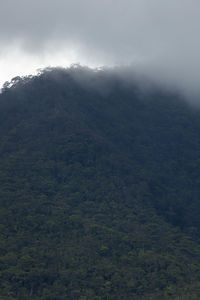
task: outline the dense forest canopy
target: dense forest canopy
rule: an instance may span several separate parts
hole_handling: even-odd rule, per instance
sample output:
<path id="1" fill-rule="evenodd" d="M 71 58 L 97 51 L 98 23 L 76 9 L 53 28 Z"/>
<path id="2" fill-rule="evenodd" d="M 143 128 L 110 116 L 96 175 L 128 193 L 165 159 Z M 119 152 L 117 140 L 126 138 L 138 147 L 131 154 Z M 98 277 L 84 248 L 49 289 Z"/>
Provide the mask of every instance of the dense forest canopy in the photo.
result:
<path id="1" fill-rule="evenodd" d="M 131 74 L 127 72 L 121 76 L 119 71 L 106 69 L 92 70 L 76 65 L 69 69 L 53 68 L 45 69 L 36 76 L 16 77 L 10 82 L 5 83 L 0 96 L 0 298 L 9 300 L 18 299 L 43 299 L 47 300 L 72 299 L 200 299 L 200 294 L 200 152 L 200 111 L 196 108 L 192 107 L 177 93 L 168 91 L 141 78 L 130 79 Z"/>

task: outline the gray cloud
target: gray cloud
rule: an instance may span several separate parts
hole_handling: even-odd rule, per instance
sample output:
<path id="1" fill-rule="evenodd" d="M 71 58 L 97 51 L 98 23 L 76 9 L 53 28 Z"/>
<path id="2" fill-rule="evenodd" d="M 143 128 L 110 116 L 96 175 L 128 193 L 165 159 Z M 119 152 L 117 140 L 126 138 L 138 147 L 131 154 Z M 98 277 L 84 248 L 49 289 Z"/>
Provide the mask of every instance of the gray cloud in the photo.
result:
<path id="1" fill-rule="evenodd" d="M 132 64 L 136 71 L 146 74 L 168 84 L 174 84 L 188 92 L 200 93 L 200 60 L 199 56 L 200 50 L 199 30 L 200 26 L 200 0 L 100 0 L 20 0 L 16 1 L 10 0 L 1 0 L 0 19 L 0 49 L 21 47 L 25 53 L 37 55 L 45 55 L 49 50 L 53 51 L 62 50 L 64 54 L 66 48 L 76 49 L 81 57 L 89 61 L 111 65 Z"/>

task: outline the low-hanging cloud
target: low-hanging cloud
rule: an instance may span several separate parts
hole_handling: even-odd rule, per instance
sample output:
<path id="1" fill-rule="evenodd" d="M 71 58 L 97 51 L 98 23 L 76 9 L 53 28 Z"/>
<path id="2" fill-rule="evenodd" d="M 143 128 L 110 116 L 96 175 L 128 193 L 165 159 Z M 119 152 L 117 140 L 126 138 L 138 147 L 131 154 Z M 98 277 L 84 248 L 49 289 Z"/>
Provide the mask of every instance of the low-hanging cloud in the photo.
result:
<path id="1" fill-rule="evenodd" d="M 16 71 L 22 66 L 29 73 L 28 65 L 36 61 L 35 66 L 39 65 L 41 61 L 45 64 L 62 64 L 68 61 L 73 62 L 77 61 L 90 65 L 132 65 L 136 72 L 143 73 L 164 83 L 177 86 L 189 94 L 198 95 L 200 91 L 200 42 L 199 38 L 200 18 L 200 2 L 195 0 L 100 0 L 25 0 L 1 0 L 0 19 L 0 65 L 9 66 L 15 54 L 17 60 Z"/>

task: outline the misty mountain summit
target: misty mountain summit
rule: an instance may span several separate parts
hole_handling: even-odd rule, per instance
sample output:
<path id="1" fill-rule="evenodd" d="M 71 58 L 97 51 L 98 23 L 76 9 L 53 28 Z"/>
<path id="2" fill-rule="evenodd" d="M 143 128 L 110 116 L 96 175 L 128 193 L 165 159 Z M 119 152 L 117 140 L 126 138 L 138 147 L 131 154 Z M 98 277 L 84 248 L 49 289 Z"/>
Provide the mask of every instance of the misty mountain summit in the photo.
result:
<path id="1" fill-rule="evenodd" d="M 140 78 L 131 79 L 117 71 L 108 69 L 96 70 L 75 66 L 68 69 L 54 68 L 41 71 L 39 75 L 21 78 L 17 77 L 5 84 L 0 95 L 0 299 L 40 299 L 44 300 L 78 299 L 82 300 L 107 299 L 111 300 L 154 299 L 200 299 L 200 110 L 191 106 L 178 94 L 152 84 Z"/>

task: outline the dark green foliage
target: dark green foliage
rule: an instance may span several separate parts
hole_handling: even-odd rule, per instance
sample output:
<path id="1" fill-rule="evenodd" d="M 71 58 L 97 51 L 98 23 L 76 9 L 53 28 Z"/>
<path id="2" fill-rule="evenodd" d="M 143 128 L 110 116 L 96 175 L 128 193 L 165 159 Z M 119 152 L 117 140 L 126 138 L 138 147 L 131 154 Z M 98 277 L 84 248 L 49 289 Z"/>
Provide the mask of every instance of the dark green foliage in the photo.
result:
<path id="1" fill-rule="evenodd" d="M 200 249 L 199 245 L 200 221 L 199 185 L 200 181 L 200 112 L 190 107 L 176 95 L 161 91 L 157 88 L 143 92 L 138 85 L 131 83 L 127 84 L 116 76 L 106 71 L 95 72 L 79 68 L 68 70 L 48 69 L 39 76 L 30 78 L 14 78 L 11 88 L 7 83 L 0 97 L 0 270 L 0 299 L 43 299 L 47 300 L 76 299 L 84 300 L 111 299 L 200 299 Z"/>

